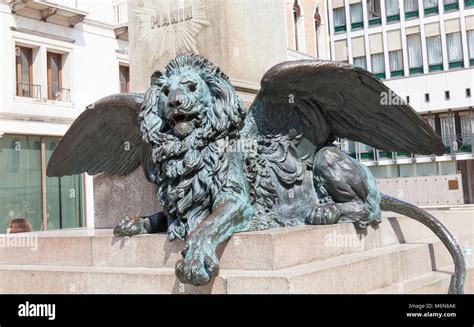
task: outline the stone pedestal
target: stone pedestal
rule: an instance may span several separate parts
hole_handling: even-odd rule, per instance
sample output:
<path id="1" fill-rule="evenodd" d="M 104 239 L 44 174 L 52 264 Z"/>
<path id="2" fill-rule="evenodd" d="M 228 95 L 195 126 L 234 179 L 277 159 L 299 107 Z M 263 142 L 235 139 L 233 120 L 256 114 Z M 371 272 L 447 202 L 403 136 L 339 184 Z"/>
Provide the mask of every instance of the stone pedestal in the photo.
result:
<path id="1" fill-rule="evenodd" d="M 149 77 L 155 70 L 161 70 L 179 52 L 192 52 L 201 54 L 220 67 L 231 79 L 236 88 L 243 93 L 253 94 L 258 88 L 261 77 L 273 65 L 286 60 L 287 52 L 285 6 L 284 0 L 267 0 L 263 1 L 247 0 L 232 0 L 228 1 L 216 0 L 159 0 L 153 1 L 129 0 L 129 25 L 131 80 L 132 90 L 145 91 L 149 85 Z"/>
<path id="2" fill-rule="evenodd" d="M 274 65 L 287 59 L 285 12 L 285 0 L 267 0 L 263 1 L 247 0 L 159 0 L 153 1 L 129 0 L 129 51 L 130 55 L 131 89 L 135 92 L 145 92 L 149 86 L 151 76 L 154 71 L 161 70 L 179 52 L 192 52 L 201 54 L 220 67 L 229 76 L 239 95 L 248 108 L 258 91 L 260 80 L 266 71 Z M 95 228 L 111 228 L 126 215 L 148 215 L 160 210 L 155 194 L 155 187 L 146 181 L 140 167 L 134 173 L 124 177 L 113 177 L 99 176 L 94 179 Z"/>
<path id="3" fill-rule="evenodd" d="M 136 215 L 140 216 L 151 215 L 161 210 L 156 194 L 156 185 L 148 182 L 145 177 L 142 168 L 140 167 L 129 175 L 121 177 L 114 176 L 108 177 L 102 174 L 94 177 L 94 206 L 95 228 L 113 228 L 122 219 L 126 216 L 132 216 Z"/>
<path id="4" fill-rule="evenodd" d="M 451 257 L 439 239 L 427 228 L 413 219 L 399 217 L 395 218 L 384 218 L 378 229 L 370 227 L 364 232 L 356 230 L 352 224 L 295 227 L 234 234 L 218 254 L 220 269 L 219 275 L 206 286 L 198 287 L 181 284 L 175 277 L 174 267 L 184 246 L 183 242 L 179 240 L 169 243 L 166 234 L 153 234 L 130 237 L 115 237 L 111 230 L 67 230 L 42 232 L 24 235 L 37 240 L 22 247 L 0 247 L 0 293 L 41 294 L 67 293 L 93 294 L 148 293 L 156 294 L 165 293 L 222 293 L 226 294 L 247 293 L 267 294 L 330 293 L 430 293 L 447 294 L 453 268 Z M 453 234 L 464 249 L 470 249 L 474 244 L 474 232 L 472 228 L 472 209 L 431 211 Z M 467 272 L 465 293 L 474 293 L 474 268 L 471 255 L 466 253 Z"/>

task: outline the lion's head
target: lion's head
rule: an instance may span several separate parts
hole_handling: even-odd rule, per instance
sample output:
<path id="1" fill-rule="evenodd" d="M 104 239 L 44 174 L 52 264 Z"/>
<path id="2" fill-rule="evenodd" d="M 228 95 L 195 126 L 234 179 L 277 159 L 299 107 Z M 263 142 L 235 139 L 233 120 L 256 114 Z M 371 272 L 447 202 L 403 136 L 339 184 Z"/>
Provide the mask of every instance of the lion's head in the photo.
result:
<path id="1" fill-rule="evenodd" d="M 142 134 L 147 142 L 154 144 L 164 137 L 161 133 L 167 134 L 166 139 L 184 140 L 192 135 L 193 139 L 212 141 L 224 137 L 237 131 L 242 127 L 244 113 L 244 107 L 228 78 L 220 69 L 204 58 L 195 54 L 180 54 L 165 67 L 165 73 L 157 72 L 152 75 L 152 84 L 145 96 L 145 100 L 141 109 L 140 118 Z"/>
<path id="2" fill-rule="evenodd" d="M 153 147 L 152 158 L 156 166 L 155 182 L 159 185 L 158 194 L 164 209 L 172 223 L 169 228 L 170 239 L 183 238 L 208 216 L 214 199 L 221 189 L 226 187 L 228 159 L 222 150 L 223 144 L 228 138 L 237 138 L 243 125 L 245 113 L 243 105 L 227 76 L 205 58 L 194 54 L 180 54 L 165 67 L 165 73 L 157 72 L 153 74 L 151 86 L 146 93 L 139 117 L 142 135 L 145 141 Z"/>

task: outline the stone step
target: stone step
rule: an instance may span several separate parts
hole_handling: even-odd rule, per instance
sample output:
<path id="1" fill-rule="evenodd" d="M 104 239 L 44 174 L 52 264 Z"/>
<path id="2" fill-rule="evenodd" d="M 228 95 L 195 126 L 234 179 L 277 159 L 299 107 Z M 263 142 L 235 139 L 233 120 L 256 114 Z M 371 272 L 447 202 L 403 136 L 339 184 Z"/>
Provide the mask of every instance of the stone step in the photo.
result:
<path id="1" fill-rule="evenodd" d="M 324 226 L 306 226 L 291 228 L 274 229 L 266 231 L 241 233 L 234 235 L 221 252 L 220 267 L 224 269 L 251 270 L 276 270 L 340 256 L 422 239 L 433 235 L 430 230 L 421 224 L 407 217 L 384 219 L 377 229 L 370 227 L 365 233 L 356 230 L 352 224 L 340 224 Z M 0 247 L 0 264 L 9 265 L 27 265 L 115 267 L 172 268 L 180 256 L 180 252 L 184 246 L 182 241 L 168 242 L 165 234 L 143 235 L 131 237 L 115 237 L 110 230 L 95 230 L 79 229 L 22 234 L 22 237 L 30 236 L 30 243 L 37 237 L 37 249 L 26 246 L 20 247 Z M 436 210 L 436 214 L 454 234 L 474 234 L 472 212 L 457 211 L 455 215 L 445 211 Z"/>
<path id="2" fill-rule="evenodd" d="M 451 265 L 429 273 L 418 276 L 368 293 L 371 294 L 445 294 L 448 292 L 451 279 L 455 267 Z M 474 294 L 474 266 L 470 265 L 467 268 L 467 272 L 465 284 L 465 294 Z"/>
<path id="3" fill-rule="evenodd" d="M 428 238 L 413 243 L 401 244 L 344 255 L 329 259 L 276 270 L 240 270 L 222 269 L 217 277 L 211 284 L 204 287 L 195 287 L 179 283 L 174 276 L 174 269 L 165 267 L 157 268 L 100 267 L 22 265 L 0 265 L 0 290 L 4 293 L 173 293 L 254 293 L 258 294 L 281 293 L 365 293 L 380 289 L 431 272 L 439 267 L 443 267 L 452 264 L 451 258 L 441 242 L 434 238 Z M 459 241 L 472 247 L 474 243 L 474 236 L 470 234 L 458 237 Z"/>
<path id="4" fill-rule="evenodd" d="M 277 288 L 279 293 L 351 293 L 357 294 L 364 293 L 424 274 L 453 263 L 448 252 L 440 241 L 435 238 L 428 238 L 411 243 L 395 245 L 342 256 L 320 261 L 274 271 L 261 271 L 254 273 L 247 271 L 237 272 L 229 270 L 224 273 L 228 293 L 270 293 Z M 474 242 L 474 234 L 458 236 L 458 240 L 472 249 Z"/>

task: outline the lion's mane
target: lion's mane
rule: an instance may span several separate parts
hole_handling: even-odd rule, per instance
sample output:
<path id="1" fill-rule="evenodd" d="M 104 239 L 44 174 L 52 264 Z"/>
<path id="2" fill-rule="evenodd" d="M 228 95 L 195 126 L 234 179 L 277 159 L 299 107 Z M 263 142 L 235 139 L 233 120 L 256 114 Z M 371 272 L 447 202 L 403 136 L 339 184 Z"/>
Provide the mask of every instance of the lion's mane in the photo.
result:
<path id="1" fill-rule="evenodd" d="M 177 237 L 183 239 L 196 228 L 199 223 L 208 216 L 212 208 L 213 202 L 222 190 L 228 187 L 227 172 L 229 155 L 225 150 L 225 142 L 239 137 L 239 132 L 242 127 L 245 114 L 244 107 L 227 76 L 205 58 L 195 54 L 180 54 L 166 66 L 164 75 L 155 74 L 156 78 L 152 78 L 152 84 L 146 93 L 139 117 L 143 139 L 153 147 L 152 159 L 156 166 L 155 182 L 159 185 L 158 195 L 170 222 L 169 233 L 170 241 Z M 179 74 L 187 69 L 194 69 L 207 84 L 211 93 L 211 101 L 202 101 L 196 105 L 200 106 L 199 117 L 201 124 L 197 127 L 184 139 L 180 139 L 174 135 L 164 116 L 163 109 L 159 107 L 158 98 L 165 80 L 175 74 Z"/>

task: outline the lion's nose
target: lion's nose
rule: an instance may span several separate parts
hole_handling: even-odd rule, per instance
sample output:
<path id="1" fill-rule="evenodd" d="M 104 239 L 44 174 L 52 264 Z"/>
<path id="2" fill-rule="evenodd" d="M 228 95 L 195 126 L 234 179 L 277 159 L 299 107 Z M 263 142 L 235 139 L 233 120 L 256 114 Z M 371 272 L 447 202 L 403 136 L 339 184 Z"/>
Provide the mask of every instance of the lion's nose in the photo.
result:
<path id="1" fill-rule="evenodd" d="M 168 96 L 168 103 L 167 103 L 169 107 L 175 109 L 179 107 L 183 104 L 184 100 L 184 92 L 180 89 L 174 89 L 176 90 L 171 90 Z"/>

